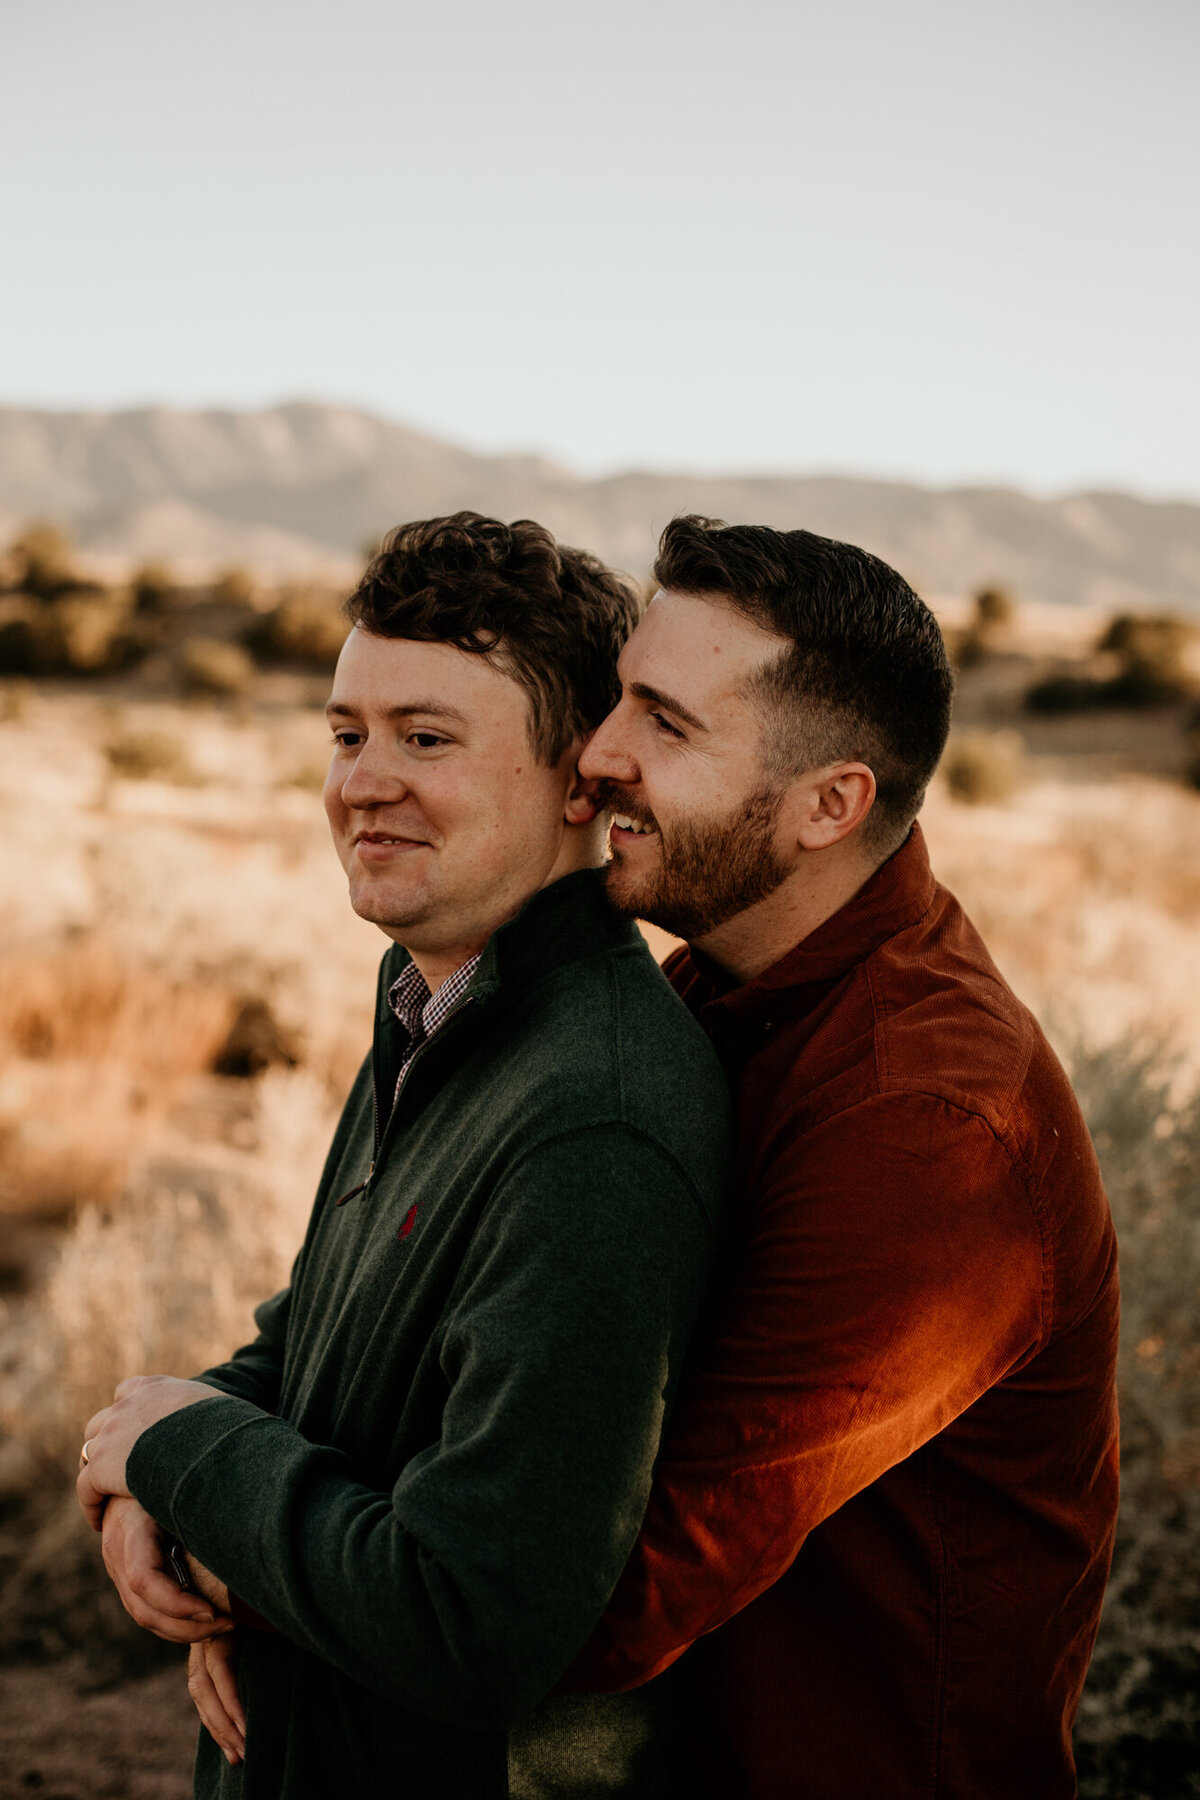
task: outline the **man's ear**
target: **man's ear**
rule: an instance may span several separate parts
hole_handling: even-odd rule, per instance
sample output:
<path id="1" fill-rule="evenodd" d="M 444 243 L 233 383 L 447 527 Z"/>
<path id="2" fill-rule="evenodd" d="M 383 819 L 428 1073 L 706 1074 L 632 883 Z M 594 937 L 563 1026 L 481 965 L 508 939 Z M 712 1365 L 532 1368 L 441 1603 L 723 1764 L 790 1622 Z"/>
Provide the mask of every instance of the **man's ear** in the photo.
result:
<path id="1" fill-rule="evenodd" d="M 848 837 L 863 825 L 875 802 L 876 780 L 870 768 L 862 763 L 843 763 L 812 771 L 797 781 L 791 822 L 800 848 L 811 851 L 830 848 Z"/>
<path id="2" fill-rule="evenodd" d="M 564 805 L 564 819 L 568 825 L 588 825 L 595 821 L 603 810 L 601 795 L 602 783 L 598 778 L 587 778 L 580 776 L 577 767 L 573 774 Z"/>

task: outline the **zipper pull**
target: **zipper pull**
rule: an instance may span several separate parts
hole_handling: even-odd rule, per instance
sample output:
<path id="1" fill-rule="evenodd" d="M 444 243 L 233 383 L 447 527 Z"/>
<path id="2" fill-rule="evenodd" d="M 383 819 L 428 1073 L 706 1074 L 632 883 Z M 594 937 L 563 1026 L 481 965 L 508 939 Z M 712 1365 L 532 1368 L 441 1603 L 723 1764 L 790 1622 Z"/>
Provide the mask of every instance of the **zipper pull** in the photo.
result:
<path id="1" fill-rule="evenodd" d="M 368 1188 L 374 1172 L 375 1163 L 372 1161 L 366 1178 L 356 1186 L 351 1189 L 335 1202 L 335 1207 L 341 1207 L 357 1195 L 364 1192 Z"/>

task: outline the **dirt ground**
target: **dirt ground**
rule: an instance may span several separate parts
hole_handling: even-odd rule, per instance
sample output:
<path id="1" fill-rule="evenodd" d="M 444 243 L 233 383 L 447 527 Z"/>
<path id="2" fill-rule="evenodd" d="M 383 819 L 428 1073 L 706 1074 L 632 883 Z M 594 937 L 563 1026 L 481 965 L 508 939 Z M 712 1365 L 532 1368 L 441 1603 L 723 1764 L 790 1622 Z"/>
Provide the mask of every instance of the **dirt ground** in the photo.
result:
<path id="1" fill-rule="evenodd" d="M 141 1679 L 97 1689 L 81 1655 L 50 1663 L 0 1669 L 0 1800 L 148 1800 L 189 1800 L 197 1718 L 186 1690 L 183 1660 Z"/>

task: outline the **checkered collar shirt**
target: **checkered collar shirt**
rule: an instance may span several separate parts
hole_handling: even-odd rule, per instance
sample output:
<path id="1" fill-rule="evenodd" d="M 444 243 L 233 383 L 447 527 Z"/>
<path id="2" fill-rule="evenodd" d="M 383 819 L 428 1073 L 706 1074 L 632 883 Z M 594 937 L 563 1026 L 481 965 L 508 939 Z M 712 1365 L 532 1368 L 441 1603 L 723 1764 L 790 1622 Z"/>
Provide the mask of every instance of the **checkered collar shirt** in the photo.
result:
<path id="1" fill-rule="evenodd" d="M 442 1026 L 465 992 L 480 962 L 480 955 L 476 954 L 456 970 L 432 993 L 415 962 L 410 962 L 389 989 L 388 1003 L 407 1039 L 402 1065 L 397 1080 L 394 1098 L 398 1096 L 416 1053 Z"/>

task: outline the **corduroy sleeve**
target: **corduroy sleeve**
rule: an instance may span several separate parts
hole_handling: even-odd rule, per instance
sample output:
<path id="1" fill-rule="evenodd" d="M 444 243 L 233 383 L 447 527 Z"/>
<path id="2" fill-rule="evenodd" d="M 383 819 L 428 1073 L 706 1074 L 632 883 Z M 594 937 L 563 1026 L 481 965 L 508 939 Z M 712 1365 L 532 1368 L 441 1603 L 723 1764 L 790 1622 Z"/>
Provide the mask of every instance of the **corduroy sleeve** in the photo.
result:
<path id="1" fill-rule="evenodd" d="M 724 1623 L 786 1572 L 810 1530 L 949 1423 L 1036 1347 L 1043 1331 L 1043 1250 L 1037 1215 L 1006 1152 L 982 1119 L 921 1092 L 875 1096 L 779 1147 L 758 1190 L 733 1282 L 685 1375 L 638 1543 L 600 1625 L 563 1684 L 567 1689 L 613 1691 L 638 1685 L 664 1670 L 697 1638 Z"/>
<path id="2" fill-rule="evenodd" d="M 378 1694 L 454 1724 L 504 1726 L 547 1693 L 592 1629 L 630 1551 L 645 1507 L 665 1412 L 705 1285 L 711 1252 L 709 1214 L 685 1172 L 662 1147 L 622 1123 L 567 1132 L 532 1151 L 503 1177 L 471 1242 L 433 1350 L 450 1385 L 440 1438 L 407 1464 L 390 1493 L 370 1488 L 342 1452 L 308 1442 L 286 1423 L 233 1396 L 178 1411 L 143 1433 L 129 1458 L 129 1483 L 145 1508 L 281 1633 Z"/>

